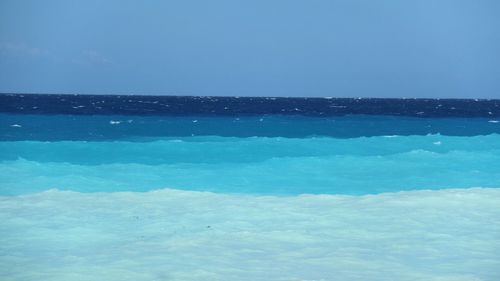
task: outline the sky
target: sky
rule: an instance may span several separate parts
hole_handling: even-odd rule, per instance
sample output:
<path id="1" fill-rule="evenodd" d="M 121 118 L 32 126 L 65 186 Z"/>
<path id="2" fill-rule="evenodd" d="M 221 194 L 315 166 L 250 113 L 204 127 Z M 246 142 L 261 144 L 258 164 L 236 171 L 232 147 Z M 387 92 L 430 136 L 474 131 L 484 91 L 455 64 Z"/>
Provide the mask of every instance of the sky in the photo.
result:
<path id="1" fill-rule="evenodd" d="M 500 0 L 423 0 L 415 1 L 393 0 L 326 0 L 284 0 L 138 1 L 116 0 L 100 1 L 44 0 L 0 0 L 0 92 L 23 93 L 194 95 L 248 96 L 413 97 L 444 98 L 500 98 Z"/>

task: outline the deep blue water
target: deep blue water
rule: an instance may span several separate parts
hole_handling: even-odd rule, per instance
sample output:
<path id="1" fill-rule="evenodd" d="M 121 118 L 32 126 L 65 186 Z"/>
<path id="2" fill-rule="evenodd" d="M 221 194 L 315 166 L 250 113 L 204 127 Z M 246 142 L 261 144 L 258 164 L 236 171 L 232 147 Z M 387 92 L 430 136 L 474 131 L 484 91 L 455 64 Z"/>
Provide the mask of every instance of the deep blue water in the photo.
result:
<path id="1" fill-rule="evenodd" d="M 481 117 L 488 118 L 500 116 L 500 100 L 458 99 L 394 99 L 372 98 L 295 98 L 273 97 L 212 97 L 190 96 L 155 96 L 121 95 L 46 95 L 0 94 L 0 112 L 9 113 L 38 114 L 104 115 L 175 116 L 239 116 L 272 115 L 313 116 L 317 117 L 354 115 L 384 115 L 426 117 Z"/>

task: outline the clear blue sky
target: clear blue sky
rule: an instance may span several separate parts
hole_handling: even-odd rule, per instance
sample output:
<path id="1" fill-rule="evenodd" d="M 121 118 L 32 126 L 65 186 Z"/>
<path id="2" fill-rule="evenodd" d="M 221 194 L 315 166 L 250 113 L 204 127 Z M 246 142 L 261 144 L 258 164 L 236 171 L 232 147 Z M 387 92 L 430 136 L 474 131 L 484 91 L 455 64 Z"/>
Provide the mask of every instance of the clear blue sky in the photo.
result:
<path id="1" fill-rule="evenodd" d="M 417 1 L 393 0 L 389 1 L 361 0 L 328 1 L 314 0 L 282 0 L 138 1 L 113 0 L 109 1 L 51 1 L 0 0 L 0 92 L 84 93 L 89 94 L 165 94 L 188 95 L 383 97 L 447 97 L 500 98 L 500 0 L 421 0 Z"/>

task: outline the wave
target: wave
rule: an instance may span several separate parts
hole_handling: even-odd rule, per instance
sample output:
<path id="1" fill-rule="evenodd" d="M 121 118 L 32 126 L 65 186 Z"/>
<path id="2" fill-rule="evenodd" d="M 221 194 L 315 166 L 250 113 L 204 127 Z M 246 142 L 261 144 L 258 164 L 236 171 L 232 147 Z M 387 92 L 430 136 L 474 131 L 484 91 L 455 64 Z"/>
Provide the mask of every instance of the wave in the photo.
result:
<path id="1" fill-rule="evenodd" d="M 484 151 L 500 151 L 500 135 L 494 135 L 467 137 L 455 137 L 438 135 L 393 137 L 364 137 L 352 139 L 341 139 L 325 137 L 313 138 L 274 138 L 264 137 L 242 138 L 213 136 L 209 137 L 193 137 L 166 139 L 143 142 L 114 141 L 108 142 L 68 141 L 51 142 L 23 141 L 0 142 L 0 161 L 22 159 L 40 162 L 62 162 L 86 165 L 94 165 L 118 163 L 133 163 L 150 165 L 176 163 L 237 163 L 260 162 L 275 158 L 286 157 L 325 157 L 342 155 L 363 156 L 386 156 L 420 150 L 444 154 L 455 151 L 479 152 Z"/>
<path id="2" fill-rule="evenodd" d="M 170 186 L 190 190 L 202 190 L 226 193 L 275 194 L 365 194 L 417 189 L 424 187 L 436 189 L 458 187 L 482 186 L 487 187 L 500 186 L 500 135 L 495 134 L 486 136 L 456 137 L 437 135 L 394 137 L 365 137 L 353 139 L 342 139 L 325 137 L 300 139 L 259 137 L 247 138 L 225 137 L 194 137 L 163 139 L 145 142 L 114 141 L 108 142 L 68 141 L 54 142 L 24 141 L 0 142 L 0 194 L 20 194 L 56 188 L 79 191 L 146 191 Z"/>
<path id="3" fill-rule="evenodd" d="M 29 195 L 0 197 L 0 252 L 10 254 L 0 255 L 3 280 L 69 280 L 243 280 L 331 280 L 332 276 L 337 280 L 406 280 L 491 281 L 500 279 L 500 236 L 500 189 L 474 188 L 470 189 L 427 190 L 359 196 L 309 195 L 282 197 L 220 194 L 166 189 L 140 193 L 128 192 L 86 193 L 52 190 Z"/>
<path id="4" fill-rule="evenodd" d="M 354 155 L 315 156 L 299 157 L 277 157 L 258 162 L 170 163 L 152 165 L 132 163 L 116 163 L 93 165 L 86 165 L 61 162 L 39 162 L 22 159 L 0 162 L 0 194 L 20 194 L 56 188 L 87 192 L 100 191 L 145 191 L 169 186 L 189 190 L 201 190 L 225 193 L 276 194 L 299 194 L 303 193 L 324 194 L 350 194 L 354 195 L 417 189 L 424 187 L 436 189 L 444 188 L 482 186 L 487 187 L 500 186 L 500 150 L 472 151 L 452 151 L 445 153 L 439 153 L 422 150 L 412 150 L 408 152 L 383 156 L 375 155 L 362 156 Z"/>

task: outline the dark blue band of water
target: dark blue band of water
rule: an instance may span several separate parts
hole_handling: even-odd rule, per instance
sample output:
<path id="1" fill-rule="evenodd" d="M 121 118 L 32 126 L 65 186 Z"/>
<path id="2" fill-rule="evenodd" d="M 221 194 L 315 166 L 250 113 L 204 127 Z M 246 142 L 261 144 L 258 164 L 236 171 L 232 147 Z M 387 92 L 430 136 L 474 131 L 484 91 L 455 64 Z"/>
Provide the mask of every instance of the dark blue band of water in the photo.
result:
<path id="1" fill-rule="evenodd" d="M 151 116 L 155 115 L 172 116 L 229 116 L 252 115 L 294 115 L 328 117 L 359 114 L 368 115 L 382 115 L 428 117 L 483 117 L 487 118 L 500 117 L 500 100 L 444 99 L 392 99 L 370 98 L 357 99 L 353 98 L 318 98 L 222 97 L 170 96 L 107 95 L 21 94 L 0 94 L 0 112 L 6 113 L 29 114 L 61 114 L 84 115 L 134 115 Z"/>

